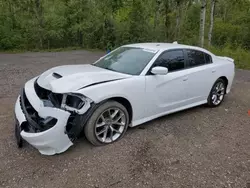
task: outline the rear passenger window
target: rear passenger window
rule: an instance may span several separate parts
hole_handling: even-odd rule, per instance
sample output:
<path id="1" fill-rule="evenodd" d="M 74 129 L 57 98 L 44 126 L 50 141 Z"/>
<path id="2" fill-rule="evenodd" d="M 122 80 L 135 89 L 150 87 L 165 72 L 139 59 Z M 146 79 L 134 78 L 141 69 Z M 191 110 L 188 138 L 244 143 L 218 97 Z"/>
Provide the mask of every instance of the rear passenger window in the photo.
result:
<path id="1" fill-rule="evenodd" d="M 206 54 L 205 53 L 206 64 L 212 63 L 212 57 L 210 55 Z"/>
<path id="2" fill-rule="evenodd" d="M 172 51 L 168 51 L 162 54 L 156 61 L 154 65 L 155 66 L 160 66 L 168 68 L 169 73 L 170 72 L 179 70 L 184 69 L 185 65 L 184 58 L 183 50 L 174 50 Z"/>
<path id="3" fill-rule="evenodd" d="M 186 50 L 187 54 L 189 67 L 193 67 L 202 65 L 206 64 L 205 55 L 203 52 L 196 50 Z"/>

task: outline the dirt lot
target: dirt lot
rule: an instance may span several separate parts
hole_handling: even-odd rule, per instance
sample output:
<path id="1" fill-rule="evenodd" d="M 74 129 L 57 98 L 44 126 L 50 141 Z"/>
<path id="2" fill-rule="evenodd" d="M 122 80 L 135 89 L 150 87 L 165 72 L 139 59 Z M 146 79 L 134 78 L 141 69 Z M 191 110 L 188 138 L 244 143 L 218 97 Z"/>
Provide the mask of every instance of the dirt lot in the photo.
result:
<path id="1" fill-rule="evenodd" d="M 250 108 L 250 71 L 237 70 L 232 92 L 226 98 L 223 104 L 218 108 L 212 109 L 202 106 L 164 117 L 158 119 L 134 128 L 130 128 L 122 140 L 114 144 L 103 147 L 93 147 L 83 138 L 79 139 L 76 144 L 63 154 L 52 156 L 41 156 L 37 150 L 26 144 L 21 150 L 16 147 L 13 131 L 13 106 L 20 89 L 27 80 L 56 65 L 69 64 L 90 63 L 99 57 L 103 53 L 97 52 L 75 51 L 71 52 L 43 53 L 0 54 L 0 165 L 0 187 L 22 188 L 27 187 L 49 187 L 53 188 L 72 187 L 115 187 L 153 187 L 158 188 L 165 187 L 234 187 L 238 188 L 250 186 L 250 117 L 247 113 Z"/>

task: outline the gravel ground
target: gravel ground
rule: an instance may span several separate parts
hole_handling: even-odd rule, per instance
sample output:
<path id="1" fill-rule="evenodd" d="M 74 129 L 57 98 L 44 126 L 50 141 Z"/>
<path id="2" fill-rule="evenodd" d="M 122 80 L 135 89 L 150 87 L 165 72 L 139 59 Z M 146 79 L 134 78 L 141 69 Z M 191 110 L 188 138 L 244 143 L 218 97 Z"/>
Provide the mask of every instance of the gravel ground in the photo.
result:
<path id="1" fill-rule="evenodd" d="M 250 71 L 237 70 L 232 92 L 226 97 L 224 102 L 220 107 L 212 109 L 202 106 L 191 109 L 160 118 L 134 128 L 130 128 L 124 138 L 118 142 L 104 147 L 93 147 L 83 138 L 79 139 L 76 144 L 63 154 L 52 156 L 44 156 L 27 144 L 22 149 L 18 149 L 16 145 L 13 132 L 14 128 L 13 122 L 13 107 L 20 89 L 27 80 L 54 66 L 65 64 L 91 63 L 103 54 L 100 52 L 75 51 L 71 52 L 41 53 L 6 54 L 0 54 L 0 155 L 0 187 L 20 188 L 29 187 L 49 187 L 53 188 L 72 187 L 101 187 L 152 187 L 156 188 L 167 187 L 233 187 L 238 188 L 250 186 L 250 117 L 247 112 L 250 108 Z"/>

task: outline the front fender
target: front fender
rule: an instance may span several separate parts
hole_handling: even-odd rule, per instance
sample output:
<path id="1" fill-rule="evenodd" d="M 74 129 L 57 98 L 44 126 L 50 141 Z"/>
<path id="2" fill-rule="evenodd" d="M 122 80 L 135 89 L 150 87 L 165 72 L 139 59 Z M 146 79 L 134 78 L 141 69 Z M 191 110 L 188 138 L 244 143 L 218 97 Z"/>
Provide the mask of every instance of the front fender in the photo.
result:
<path id="1" fill-rule="evenodd" d="M 147 104 L 147 96 L 145 92 L 145 76 L 134 76 L 131 78 L 129 78 L 100 84 L 84 88 L 78 91 L 78 93 L 81 93 L 92 100 L 96 103 L 99 103 L 105 100 L 116 97 L 121 97 L 127 99 L 130 103 L 133 109 L 133 119 L 132 121 L 142 118 L 144 113 L 145 107 Z"/>

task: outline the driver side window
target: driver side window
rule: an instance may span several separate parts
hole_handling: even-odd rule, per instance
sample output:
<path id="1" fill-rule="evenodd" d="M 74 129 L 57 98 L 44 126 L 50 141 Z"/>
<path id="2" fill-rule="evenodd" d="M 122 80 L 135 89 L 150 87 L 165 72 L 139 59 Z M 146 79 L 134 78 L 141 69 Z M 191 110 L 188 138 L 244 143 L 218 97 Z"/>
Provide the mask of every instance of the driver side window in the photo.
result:
<path id="1" fill-rule="evenodd" d="M 184 55 L 183 50 L 170 50 L 172 51 L 167 51 L 160 55 L 158 59 L 155 61 L 154 66 L 160 66 L 168 68 L 168 71 L 171 72 L 180 70 L 185 68 L 185 66 Z"/>

